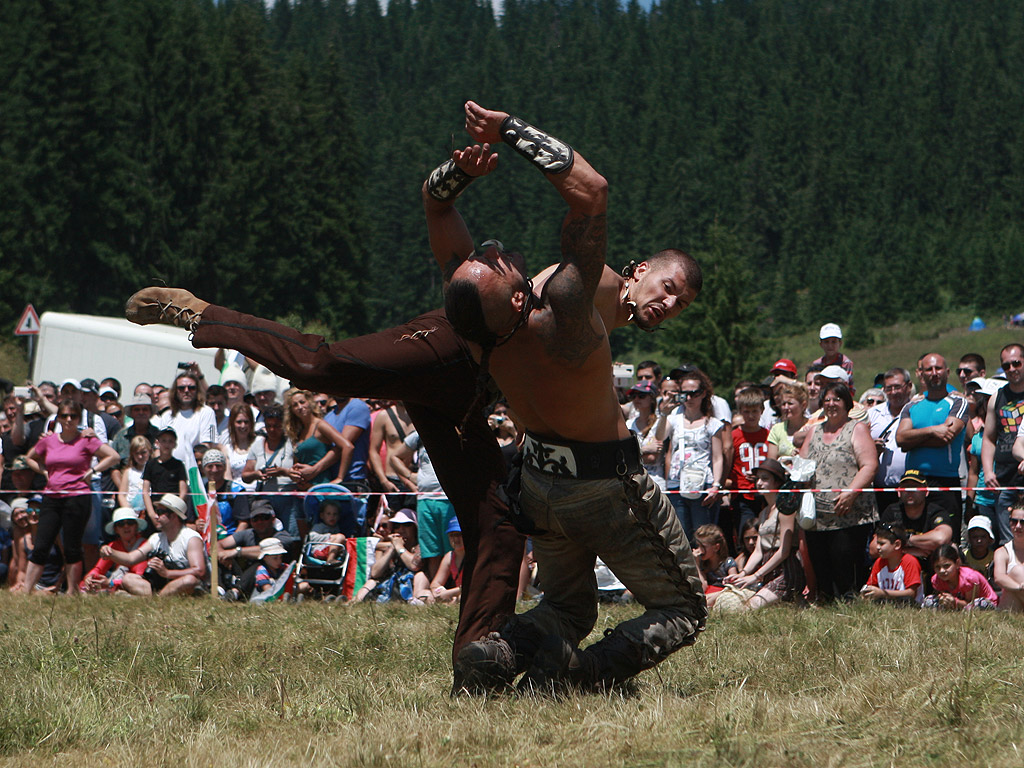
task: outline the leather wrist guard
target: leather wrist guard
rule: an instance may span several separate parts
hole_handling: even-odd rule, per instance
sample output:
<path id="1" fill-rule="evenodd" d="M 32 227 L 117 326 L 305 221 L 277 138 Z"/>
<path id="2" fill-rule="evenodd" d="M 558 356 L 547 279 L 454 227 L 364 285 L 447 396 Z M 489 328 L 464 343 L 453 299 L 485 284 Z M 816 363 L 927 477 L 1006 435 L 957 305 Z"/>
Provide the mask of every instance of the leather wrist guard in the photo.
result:
<path id="1" fill-rule="evenodd" d="M 471 182 L 474 178 L 457 167 L 453 160 L 449 159 L 433 170 L 428 178 L 427 185 L 428 193 L 435 199 L 441 202 L 451 201 L 458 197 Z"/>
<path id="2" fill-rule="evenodd" d="M 560 173 L 571 168 L 574 161 L 574 150 L 567 144 L 556 138 L 551 136 L 516 117 L 510 115 L 501 123 L 500 132 L 503 141 L 543 172 L 551 174 Z"/>

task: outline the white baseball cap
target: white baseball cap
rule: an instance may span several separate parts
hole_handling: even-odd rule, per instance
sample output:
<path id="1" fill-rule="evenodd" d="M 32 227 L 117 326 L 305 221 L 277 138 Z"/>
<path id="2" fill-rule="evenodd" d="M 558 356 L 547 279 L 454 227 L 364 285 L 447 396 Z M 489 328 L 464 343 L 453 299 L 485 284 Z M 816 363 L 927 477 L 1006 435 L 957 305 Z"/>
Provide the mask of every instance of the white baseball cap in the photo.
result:
<path id="1" fill-rule="evenodd" d="M 849 375 L 841 366 L 835 365 L 831 365 L 826 367 L 815 375 L 817 375 L 828 379 L 835 379 L 849 384 Z"/>
<path id="2" fill-rule="evenodd" d="M 820 327 L 819 338 L 822 340 L 830 338 L 837 338 L 841 339 L 843 338 L 841 329 L 839 325 L 834 323 L 827 323 Z"/>

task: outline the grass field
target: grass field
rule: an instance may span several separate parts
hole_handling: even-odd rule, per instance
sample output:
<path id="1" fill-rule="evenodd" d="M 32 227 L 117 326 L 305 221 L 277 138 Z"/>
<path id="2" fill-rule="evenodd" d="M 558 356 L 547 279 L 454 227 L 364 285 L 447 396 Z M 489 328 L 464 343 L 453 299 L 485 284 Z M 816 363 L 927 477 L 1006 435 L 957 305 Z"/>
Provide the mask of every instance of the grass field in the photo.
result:
<path id="1" fill-rule="evenodd" d="M 0 762 L 6 765 L 273 766 L 889 766 L 1017 765 L 1023 763 L 1021 620 L 1004 614 L 950 615 L 865 605 L 798 611 L 786 607 L 713 619 L 699 642 L 639 677 L 635 685 L 608 695 L 573 696 L 559 701 L 534 697 L 450 698 L 450 640 L 456 617 L 454 609 L 393 606 L 274 605 L 261 607 L 190 600 L 163 602 L 110 598 L 27 598 L 0 595 L 0 663 L 4 693 L 0 714 Z M 618 606 L 601 612 L 597 632 L 638 610 Z"/>

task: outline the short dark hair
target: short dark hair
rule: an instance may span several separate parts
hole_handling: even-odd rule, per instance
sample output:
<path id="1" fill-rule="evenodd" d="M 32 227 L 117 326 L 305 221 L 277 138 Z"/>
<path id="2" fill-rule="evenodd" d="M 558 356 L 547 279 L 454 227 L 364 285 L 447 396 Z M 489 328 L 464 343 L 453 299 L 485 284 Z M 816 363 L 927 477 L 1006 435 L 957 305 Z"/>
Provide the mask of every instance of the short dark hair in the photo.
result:
<path id="1" fill-rule="evenodd" d="M 643 369 L 652 369 L 656 379 L 660 380 L 662 377 L 662 368 L 658 362 L 651 360 L 644 360 L 636 364 L 636 371 L 638 372 Z"/>
<path id="2" fill-rule="evenodd" d="M 693 257 L 683 251 L 676 249 L 664 249 L 645 259 L 649 266 L 654 267 L 663 263 L 674 262 L 680 264 L 683 268 L 687 286 L 697 294 L 701 291 L 703 284 L 703 276 L 702 269 Z"/>
<path id="3" fill-rule="evenodd" d="M 967 353 L 961 357 L 959 363 L 965 363 L 974 364 L 978 370 L 985 370 L 986 366 L 984 358 L 979 353 Z"/>
<path id="4" fill-rule="evenodd" d="M 486 348 L 493 347 L 498 337 L 488 328 L 477 284 L 473 281 L 462 278 L 450 280 L 444 291 L 444 302 L 445 314 L 455 330 L 459 335 Z"/>
<path id="5" fill-rule="evenodd" d="M 1015 348 L 1019 350 L 1022 356 L 1024 356 L 1024 347 L 1021 343 L 1015 342 L 1011 342 L 1003 347 L 1000 351 L 1000 360 L 1002 359 L 1002 355 L 1006 352 L 1010 350 Z"/>
<path id="6" fill-rule="evenodd" d="M 852 395 L 849 387 L 846 383 L 839 381 L 828 381 L 830 382 L 822 386 L 820 393 L 820 401 L 822 404 L 829 393 L 833 394 L 840 398 L 848 411 L 852 409 L 854 404 Z"/>
<path id="7" fill-rule="evenodd" d="M 763 407 L 765 400 L 763 392 L 758 387 L 749 387 L 738 392 L 735 399 L 737 409 L 749 407 Z"/>
<path id="8" fill-rule="evenodd" d="M 275 404 L 265 409 L 262 413 L 264 423 L 269 419 L 283 420 L 284 416 L 284 412 L 282 406 Z"/>
<path id="9" fill-rule="evenodd" d="M 899 542 L 903 548 L 906 548 L 909 538 L 906 530 L 902 525 L 894 523 L 882 523 L 877 524 L 875 532 L 876 538 L 887 540 L 894 543 Z"/>
<path id="10" fill-rule="evenodd" d="M 816 373 L 821 371 L 825 368 L 824 364 L 820 363 L 813 363 L 808 366 L 807 373 Z"/>
<path id="11" fill-rule="evenodd" d="M 221 385 L 217 384 L 215 385 L 211 385 L 207 388 L 206 393 L 207 400 L 211 395 L 216 396 L 222 395 L 227 396 L 226 389 Z"/>

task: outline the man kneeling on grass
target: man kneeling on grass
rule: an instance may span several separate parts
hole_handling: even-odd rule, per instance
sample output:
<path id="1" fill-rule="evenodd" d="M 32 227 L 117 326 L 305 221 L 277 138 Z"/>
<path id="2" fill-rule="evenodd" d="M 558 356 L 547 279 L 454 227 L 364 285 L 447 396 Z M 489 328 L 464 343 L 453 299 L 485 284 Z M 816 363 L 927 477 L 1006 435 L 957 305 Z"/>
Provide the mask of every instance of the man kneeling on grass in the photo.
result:
<path id="1" fill-rule="evenodd" d="M 175 494 L 165 494 L 153 505 L 159 530 L 137 549 L 130 552 L 121 552 L 108 545 L 101 547 L 101 556 L 128 567 L 149 560 L 144 574 L 126 573 L 122 580 L 122 588 L 131 594 L 145 596 L 156 594 L 160 596 L 193 594 L 202 587 L 207 575 L 207 563 L 202 537 L 194 530 L 183 525 L 187 514 L 185 502 Z"/>

